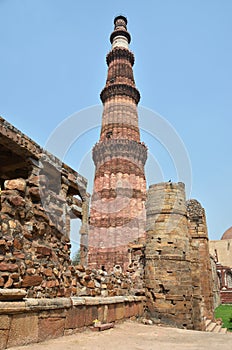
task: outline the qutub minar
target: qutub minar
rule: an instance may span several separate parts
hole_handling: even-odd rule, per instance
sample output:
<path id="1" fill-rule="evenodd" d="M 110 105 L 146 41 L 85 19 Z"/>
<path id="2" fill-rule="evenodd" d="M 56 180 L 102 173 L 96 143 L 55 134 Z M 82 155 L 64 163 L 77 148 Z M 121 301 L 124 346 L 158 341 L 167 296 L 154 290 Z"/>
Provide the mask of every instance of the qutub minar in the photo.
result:
<path id="1" fill-rule="evenodd" d="M 123 16 L 117 16 L 114 21 L 115 28 L 110 37 L 112 48 L 107 57 L 108 72 L 106 84 L 100 96 L 104 106 L 100 139 L 93 149 L 93 159 L 96 167 L 90 215 L 90 224 L 88 240 L 88 266 L 102 268 L 107 270 L 117 264 L 125 268 L 128 264 L 128 243 L 134 240 L 142 240 L 145 236 L 145 216 L 146 182 L 144 171 L 144 167 L 147 157 L 147 148 L 140 140 L 140 133 L 138 123 L 137 105 L 140 99 L 140 95 L 135 85 L 133 73 L 134 55 L 129 49 L 131 38 L 127 30 L 127 19 Z"/>

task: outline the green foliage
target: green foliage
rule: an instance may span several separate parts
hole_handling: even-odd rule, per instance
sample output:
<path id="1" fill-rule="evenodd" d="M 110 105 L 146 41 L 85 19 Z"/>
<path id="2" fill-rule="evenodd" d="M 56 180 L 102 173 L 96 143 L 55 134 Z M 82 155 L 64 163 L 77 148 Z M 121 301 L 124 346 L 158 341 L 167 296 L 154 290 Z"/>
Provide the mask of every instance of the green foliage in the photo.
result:
<path id="1" fill-rule="evenodd" d="M 78 249 L 78 250 L 74 255 L 72 259 L 72 264 L 74 265 L 78 265 L 80 262 L 80 249 Z"/>
<path id="2" fill-rule="evenodd" d="M 224 304 L 226 305 L 220 305 L 217 309 L 216 307 L 215 314 L 215 318 L 221 318 L 223 323 L 223 327 L 228 329 L 228 331 L 232 332 L 232 305 Z"/>

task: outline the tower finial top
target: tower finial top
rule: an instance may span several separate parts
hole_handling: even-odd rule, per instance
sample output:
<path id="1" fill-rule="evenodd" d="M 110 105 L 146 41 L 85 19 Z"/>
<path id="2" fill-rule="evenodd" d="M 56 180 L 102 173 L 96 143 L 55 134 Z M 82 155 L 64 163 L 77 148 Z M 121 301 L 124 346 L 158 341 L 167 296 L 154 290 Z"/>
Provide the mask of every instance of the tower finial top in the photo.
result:
<path id="1" fill-rule="evenodd" d="M 127 18 L 125 16 L 121 15 L 117 16 L 116 16 L 114 20 L 115 29 L 117 29 L 117 27 L 122 26 L 126 29 L 127 29 Z"/>
<path id="2" fill-rule="evenodd" d="M 111 35 L 110 38 L 111 43 L 112 45 L 112 49 L 117 46 L 118 47 L 123 47 L 128 49 L 128 46 L 131 40 L 131 37 L 128 31 L 127 30 L 127 19 L 125 16 L 121 15 L 118 16 L 114 18 L 114 30 Z"/>

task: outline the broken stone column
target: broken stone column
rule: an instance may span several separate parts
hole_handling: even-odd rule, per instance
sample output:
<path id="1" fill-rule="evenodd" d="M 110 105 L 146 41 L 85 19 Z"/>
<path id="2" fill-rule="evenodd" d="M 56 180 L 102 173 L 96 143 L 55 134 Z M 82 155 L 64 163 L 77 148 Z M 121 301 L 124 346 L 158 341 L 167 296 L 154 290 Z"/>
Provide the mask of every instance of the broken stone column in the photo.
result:
<path id="1" fill-rule="evenodd" d="M 193 329 L 192 314 L 192 282 L 189 249 L 189 244 L 187 214 L 185 194 L 185 187 L 183 183 L 161 183 L 150 186 L 146 205 L 147 215 L 145 262 L 145 281 L 147 301 L 147 309 L 149 317 L 163 323 L 181 328 Z"/>
<path id="2" fill-rule="evenodd" d="M 199 310 L 197 316 L 197 310 L 195 307 L 194 323 L 199 323 L 204 324 L 204 318 L 212 319 L 214 318 L 213 281 L 212 270 L 211 266 L 209 250 L 207 227 L 205 212 L 200 203 L 196 200 L 191 199 L 187 203 L 187 212 L 190 238 L 191 252 L 191 265 L 193 282 L 194 292 L 193 296 L 194 304 L 198 306 Z M 198 329 L 199 326 L 195 325 Z"/>

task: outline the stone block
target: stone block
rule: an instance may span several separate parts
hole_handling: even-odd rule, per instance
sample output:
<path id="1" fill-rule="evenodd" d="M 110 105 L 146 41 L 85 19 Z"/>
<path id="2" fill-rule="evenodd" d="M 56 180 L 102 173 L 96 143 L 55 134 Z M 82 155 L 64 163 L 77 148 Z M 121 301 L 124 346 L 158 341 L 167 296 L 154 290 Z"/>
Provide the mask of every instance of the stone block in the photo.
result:
<path id="1" fill-rule="evenodd" d="M 2 262 L 0 264 L 0 271 L 4 271 L 13 272 L 18 271 L 18 266 L 17 264 Z"/>
<path id="2" fill-rule="evenodd" d="M 98 306 L 98 315 L 97 319 L 102 322 L 106 321 L 105 320 L 105 305 L 102 305 Z"/>
<path id="3" fill-rule="evenodd" d="M 143 316 L 144 314 L 144 304 L 145 303 L 141 302 L 139 303 L 138 304 L 138 316 Z"/>
<path id="4" fill-rule="evenodd" d="M 25 192 L 26 188 L 26 183 L 24 179 L 19 178 L 19 179 L 6 180 L 4 183 L 5 190 L 6 189 L 14 190 L 18 190 L 24 192 Z"/>
<path id="5" fill-rule="evenodd" d="M 47 179 L 45 175 L 39 175 L 37 176 L 31 176 L 29 179 L 29 184 L 32 185 L 38 186 L 42 184 L 45 184 L 47 181 Z"/>
<path id="6" fill-rule="evenodd" d="M 49 339 L 60 337 L 64 335 L 65 323 L 65 318 L 61 317 L 57 317 L 49 316 L 51 317 L 44 318 L 40 318 L 38 324 L 39 329 L 38 332 L 38 341 L 40 342 Z"/>
<path id="7" fill-rule="evenodd" d="M 52 253 L 52 249 L 48 247 L 44 246 L 38 246 L 36 249 L 37 253 L 42 255 L 43 256 L 50 256 Z"/>
<path id="8" fill-rule="evenodd" d="M 120 320 L 124 318 L 125 318 L 125 311 L 124 304 L 122 303 L 118 304 L 116 304 L 115 313 L 116 320 Z"/>
<path id="9" fill-rule="evenodd" d="M 5 283 L 4 278 L 2 277 L 0 277 L 0 287 L 3 287 Z"/>
<path id="10" fill-rule="evenodd" d="M 138 303 L 134 302 L 129 304 L 132 304 L 130 305 L 131 313 L 131 317 L 134 316 L 136 316 L 138 313 L 138 309 L 137 304 Z"/>
<path id="11" fill-rule="evenodd" d="M 116 320 L 115 304 L 110 304 L 109 306 L 108 304 L 107 320 L 108 323 L 113 322 Z"/>
<path id="12" fill-rule="evenodd" d="M 0 329 L 0 350 L 2 350 L 6 348 L 7 346 L 8 335 L 9 331 L 8 330 L 4 330 Z"/>
<path id="13" fill-rule="evenodd" d="M 40 285 L 43 279 L 42 276 L 36 275 L 32 276 L 28 275 L 24 277 L 22 283 L 22 287 L 27 287 L 36 286 Z"/>
<path id="14" fill-rule="evenodd" d="M 67 313 L 67 315 L 65 323 L 65 329 L 72 329 L 81 328 L 85 326 L 85 310 L 86 312 L 85 306 L 79 305 L 81 306 L 73 307 L 73 308 L 68 310 Z"/>
<path id="15" fill-rule="evenodd" d="M 133 303 L 134 304 L 133 307 L 133 315 L 131 316 L 138 316 L 139 314 L 139 303 L 135 303 L 137 302 Z"/>
<path id="16" fill-rule="evenodd" d="M 6 330 L 10 328 L 10 317 L 7 315 L 0 315 L 0 330 Z"/>
<path id="17" fill-rule="evenodd" d="M 131 303 L 125 303 L 125 318 L 129 318 L 133 315 L 131 315 L 131 311 L 130 307 Z"/>
<path id="18" fill-rule="evenodd" d="M 86 306 L 85 324 L 87 326 L 92 325 L 94 320 L 98 318 L 98 307 L 96 306 Z"/>
<path id="19" fill-rule="evenodd" d="M 25 200 L 20 196 L 11 196 L 9 197 L 9 201 L 13 206 L 17 207 L 24 206 L 25 204 Z"/>
<path id="20" fill-rule="evenodd" d="M 40 188 L 38 187 L 31 187 L 29 190 L 29 192 L 33 200 L 39 200 L 40 198 Z"/>
<path id="21" fill-rule="evenodd" d="M 38 342 L 38 316 L 35 314 L 25 314 L 21 315 L 14 315 L 12 318 L 11 327 L 9 333 L 9 337 L 8 341 L 7 346 L 10 347 L 29 344 L 31 343 Z"/>

